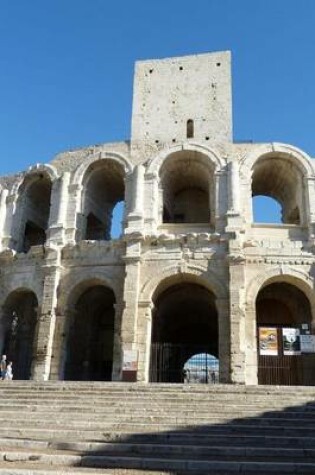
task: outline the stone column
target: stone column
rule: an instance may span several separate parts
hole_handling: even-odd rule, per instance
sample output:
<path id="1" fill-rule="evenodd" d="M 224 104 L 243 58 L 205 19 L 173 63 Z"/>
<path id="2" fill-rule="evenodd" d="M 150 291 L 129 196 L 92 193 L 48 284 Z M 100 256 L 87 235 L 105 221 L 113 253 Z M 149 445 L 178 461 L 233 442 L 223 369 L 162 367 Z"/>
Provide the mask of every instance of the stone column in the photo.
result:
<path id="1" fill-rule="evenodd" d="M 315 177 L 305 177 L 303 180 L 303 188 L 305 200 L 305 210 L 301 210 L 301 215 L 302 225 L 307 223 L 309 230 L 309 240 L 313 247 L 315 244 Z"/>
<path id="2" fill-rule="evenodd" d="M 121 380 L 122 362 L 122 349 L 121 338 L 122 322 L 122 318 L 125 307 L 125 302 L 114 304 L 115 310 L 114 338 L 113 353 L 113 359 L 112 380 L 117 381 Z"/>
<path id="3" fill-rule="evenodd" d="M 4 230 L 6 215 L 6 201 L 8 194 L 8 190 L 6 189 L 2 189 L 0 193 L 0 251 L 7 246 L 3 245 Z"/>
<path id="4" fill-rule="evenodd" d="M 239 230 L 243 227 L 243 218 L 241 218 L 241 214 L 240 210 L 241 206 L 241 200 L 240 191 L 241 187 L 240 182 L 240 177 L 239 166 L 238 162 L 232 161 L 234 162 L 229 162 L 228 167 L 228 209 L 226 214 L 227 218 L 227 226 L 226 231 L 231 232 Z"/>
<path id="5" fill-rule="evenodd" d="M 13 230 L 13 217 L 15 216 L 16 206 L 16 200 L 17 198 L 15 194 L 8 194 L 6 200 L 6 216 L 4 222 L 3 228 L 2 243 L 3 248 L 12 248 L 16 249 L 18 245 L 20 238 L 20 226 L 14 226 L 17 228 Z M 14 237 L 13 239 L 12 230 L 14 231 Z"/>
<path id="6" fill-rule="evenodd" d="M 68 196 L 68 191 L 70 180 L 70 172 L 65 172 L 59 180 L 55 182 L 53 187 L 52 194 L 52 200 L 50 217 L 50 221 L 48 233 L 48 244 L 50 243 L 58 245 L 64 244 L 65 240 L 65 229 L 67 224 L 66 220 L 67 216 Z"/>
<path id="7" fill-rule="evenodd" d="M 76 243 L 77 239 L 81 240 L 83 233 L 83 216 L 82 211 L 80 206 L 82 199 L 82 193 L 83 189 L 81 185 L 77 184 L 70 184 L 68 188 L 69 192 L 67 214 L 66 220 L 67 224 L 65 231 L 65 241 L 72 244 Z"/>
<path id="8" fill-rule="evenodd" d="M 141 164 L 135 167 L 132 175 L 129 178 L 131 182 L 129 187 L 130 205 L 130 211 L 127 218 L 128 220 L 128 227 L 126 231 L 128 233 L 136 232 L 142 230 L 143 224 L 143 203 L 144 181 L 144 168 Z"/>
<path id="9" fill-rule="evenodd" d="M 211 208 L 210 212 L 212 217 L 215 216 L 215 219 L 211 219 L 212 223 L 215 227 L 215 231 L 219 233 L 223 232 L 225 227 L 225 217 L 227 210 L 228 205 L 227 200 L 227 192 L 226 194 L 227 186 L 227 175 L 225 171 L 219 171 L 214 174 L 215 184 L 215 194 L 211 189 L 211 184 L 210 187 L 210 196 L 213 196 Z"/>
<path id="10" fill-rule="evenodd" d="M 230 338 L 230 377 L 232 383 L 245 384 L 245 349 L 246 345 L 245 336 L 245 310 L 244 306 L 245 288 L 245 258 L 240 254 L 230 254 L 229 259 L 229 263 L 230 283 L 229 287 L 230 299 L 230 314 L 229 318 Z"/>
<path id="11" fill-rule="evenodd" d="M 257 333 L 256 315 L 255 302 L 248 302 L 246 306 L 246 322 L 245 329 L 246 351 L 246 366 L 245 383 L 248 385 L 258 385 L 258 361 L 257 346 L 257 342 L 256 331 Z"/>
<path id="12" fill-rule="evenodd" d="M 160 201 L 159 180 L 159 175 L 155 172 L 153 173 L 145 173 L 145 182 L 144 205 L 144 229 L 146 233 L 151 234 L 155 234 L 157 231 L 159 223 L 159 209 L 161 205 Z"/>
<path id="13" fill-rule="evenodd" d="M 222 383 L 231 383 L 230 370 L 230 333 L 229 310 L 229 303 L 227 299 L 216 299 L 216 306 L 218 314 L 219 353 L 219 381 Z"/>
<path id="14" fill-rule="evenodd" d="M 43 289 L 43 296 L 41 308 L 41 312 L 39 316 L 37 339 L 35 355 L 32 370 L 32 379 L 37 380 L 48 380 L 50 376 L 51 361 L 54 338 L 56 319 L 57 293 L 57 289 L 60 277 L 60 266 L 59 262 L 60 258 L 59 254 L 55 251 L 49 251 L 46 259 L 46 263 L 44 267 L 45 275 Z"/>
<path id="15" fill-rule="evenodd" d="M 123 312 L 121 324 L 121 354 L 123 357 L 123 352 L 126 350 L 138 350 L 137 345 L 138 313 L 138 301 L 140 278 L 140 264 L 141 242 L 137 240 L 133 240 L 128 242 L 127 242 L 125 259 L 125 272 L 124 295 L 123 299 L 125 307 Z"/>
<path id="16" fill-rule="evenodd" d="M 138 340 L 139 357 L 138 372 L 138 381 L 149 383 L 150 359 L 151 342 L 152 316 L 152 311 L 153 305 L 151 301 L 141 301 L 138 305 L 138 328 L 137 332 Z"/>
<path id="17" fill-rule="evenodd" d="M 240 210 L 240 188 L 239 167 L 238 162 L 232 161 L 234 162 L 229 162 L 228 167 L 229 174 L 228 189 L 228 210 L 235 213 L 239 214 Z"/>

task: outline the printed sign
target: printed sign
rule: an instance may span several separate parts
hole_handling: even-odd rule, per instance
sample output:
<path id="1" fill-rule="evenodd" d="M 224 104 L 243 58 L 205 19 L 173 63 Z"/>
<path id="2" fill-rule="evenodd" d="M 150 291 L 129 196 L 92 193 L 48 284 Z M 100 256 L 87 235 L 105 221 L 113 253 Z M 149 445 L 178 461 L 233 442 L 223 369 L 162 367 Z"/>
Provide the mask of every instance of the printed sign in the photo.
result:
<path id="1" fill-rule="evenodd" d="M 278 354 L 278 349 L 277 328 L 261 327 L 259 329 L 259 351 L 260 355 L 268 355 L 277 356 Z"/>
<path id="2" fill-rule="evenodd" d="M 311 335 L 307 334 L 309 335 L 300 335 L 300 339 L 301 351 L 303 353 L 315 353 L 315 335 Z"/>
<path id="3" fill-rule="evenodd" d="M 123 371 L 137 371 L 138 367 L 138 354 L 137 350 L 125 350 L 123 354 Z"/>
<path id="4" fill-rule="evenodd" d="M 283 348 L 283 354 L 286 355 L 297 355 L 301 354 L 300 335 L 300 330 L 297 328 L 282 328 Z"/>

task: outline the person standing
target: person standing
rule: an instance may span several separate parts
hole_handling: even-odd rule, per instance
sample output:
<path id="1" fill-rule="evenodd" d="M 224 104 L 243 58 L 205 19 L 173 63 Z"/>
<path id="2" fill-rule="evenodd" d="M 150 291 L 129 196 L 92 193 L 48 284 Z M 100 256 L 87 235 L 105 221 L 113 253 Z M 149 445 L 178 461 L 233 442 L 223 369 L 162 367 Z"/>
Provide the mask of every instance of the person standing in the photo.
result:
<path id="1" fill-rule="evenodd" d="M 6 371 L 4 379 L 7 380 L 11 380 L 13 379 L 13 375 L 12 366 L 13 365 L 12 361 L 10 361 L 7 366 L 6 369 Z"/>
<path id="2" fill-rule="evenodd" d="M 2 357 L 0 363 L 0 370 L 1 380 L 4 380 L 5 378 L 7 368 L 6 355 L 2 355 Z"/>

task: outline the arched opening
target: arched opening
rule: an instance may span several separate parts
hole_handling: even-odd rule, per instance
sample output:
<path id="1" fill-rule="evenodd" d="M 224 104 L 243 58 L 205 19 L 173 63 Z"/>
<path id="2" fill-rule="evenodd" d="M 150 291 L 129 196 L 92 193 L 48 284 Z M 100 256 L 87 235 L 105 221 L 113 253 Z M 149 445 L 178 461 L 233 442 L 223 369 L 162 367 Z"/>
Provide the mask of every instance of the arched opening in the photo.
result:
<path id="1" fill-rule="evenodd" d="M 219 361 L 217 357 L 213 355 L 206 353 L 197 353 L 189 358 L 185 363 L 183 369 L 184 378 L 184 382 L 190 384 L 215 384 L 219 382 Z"/>
<path id="2" fill-rule="evenodd" d="M 48 175 L 41 173 L 26 177 L 19 192 L 18 207 L 22 211 L 19 216 L 21 233 L 18 245 L 18 251 L 27 253 L 32 246 L 44 245 L 46 241 L 46 233 L 48 228 L 51 200 L 51 192 L 52 184 Z"/>
<path id="3" fill-rule="evenodd" d="M 280 204 L 281 208 L 281 222 L 284 224 L 290 224 L 301 225 L 301 213 L 303 209 L 303 176 L 301 170 L 288 158 L 271 154 L 260 159 L 256 162 L 253 169 L 252 184 L 252 197 L 263 196 L 272 198 Z"/>
<path id="4" fill-rule="evenodd" d="M 276 200 L 270 197 L 262 196 L 254 196 L 252 201 L 253 205 L 253 219 L 255 223 L 282 224 L 282 213 L 281 204 Z"/>
<path id="5" fill-rule="evenodd" d="M 112 377 L 113 353 L 115 310 L 115 296 L 112 290 L 102 285 L 96 285 L 89 288 L 80 295 L 76 302 L 74 310 L 69 317 L 68 325 L 67 354 L 65 368 L 65 380 L 83 380 L 110 381 Z"/>
<path id="6" fill-rule="evenodd" d="M 11 293 L 6 300 L 3 309 L 3 315 L 1 321 L 1 353 L 7 355 L 7 361 L 13 361 L 13 369 L 14 379 L 27 380 L 31 378 L 31 370 L 36 333 L 37 325 L 37 312 L 38 302 L 35 294 L 28 290 L 18 290 Z"/>
<path id="7" fill-rule="evenodd" d="M 113 160 L 102 160 L 92 164 L 87 171 L 85 179 L 83 183 L 84 190 L 82 207 L 83 219 L 82 235 L 83 239 L 92 240 L 109 240 L 117 236 L 117 228 L 123 229 L 120 222 L 118 224 L 115 210 L 120 209 L 121 216 L 123 216 L 125 192 L 124 177 L 124 171 L 122 166 Z"/>
<path id="8" fill-rule="evenodd" d="M 155 299 L 155 307 L 152 314 L 151 364 L 150 371 L 150 382 L 172 382 L 176 383 L 183 382 L 185 376 L 183 370 L 186 361 L 194 355 L 202 353 L 212 354 L 218 359 L 218 320 L 214 294 L 199 284 L 184 282 L 170 286 Z"/>
<path id="9" fill-rule="evenodd" d="M 315 383 L 315 364 L 314 353 L 310 352 L 308 340 L 312 339 L 312 318 L 309 300 L 301 290 L 294 285 L 284 282 L 275 282 L 263 287 L 258 294 L 256 301 L 257 335 L 258 353 L 258 384 L 308 385 Z"/>
<path id="10" fill-rule="evenodd" d="M 171 154 L 164 163 L 160 171 L 160 184 L 163 194 L 163 223 L 209 223 L 214 221 L 214 167 L 209 162 L 209 158 L 197 152 L 184 151 Z"/>
<path id="11" fill-rule="evenodd" d="M 187 122 L 186 127 L 186 134 L 187 138 L 193 138 L 194 136 L 194 121 L 191 119 L 190 118 Z"/>

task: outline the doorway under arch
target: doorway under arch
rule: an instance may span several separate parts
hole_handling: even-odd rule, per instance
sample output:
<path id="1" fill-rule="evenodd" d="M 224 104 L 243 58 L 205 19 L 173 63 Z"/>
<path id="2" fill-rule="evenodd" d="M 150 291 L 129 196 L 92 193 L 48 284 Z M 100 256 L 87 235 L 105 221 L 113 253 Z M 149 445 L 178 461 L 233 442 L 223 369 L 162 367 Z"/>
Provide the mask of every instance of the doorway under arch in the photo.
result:
<path id="1" fill-rule="evenodd" d="M 294 385 L 313 385 L 315 381 L 314 373 L 315 365 L 314 353 L 307 353 L 303 344 L 303 336 L 312 334 L 312 314 L 309 300 L 303 292 L 294 285 L 284 282 L 275 282 L 263 287 L 258 294 L 256 301 L 257 336 L 258 354 L 258 384 Z"/>
<path id="2" fill-rule="evenodd" d="M 73 380 L 110 381 L 112 378 L 113 356 L 115 312 L 115 296 L 113 291 L 109 288 L 102 285 L 96 285 L 89 288 L 80 295 L 76 302 L 74 310 L 68 322 L 68 333 L 65 369 L 65 380 Z"/>
<path id="3" fill-rule="evenodd" d="M 36 295 L 31 290 L 16 290 L 9 295 L 5 301 L 3 315 L 1 323 L 1 353 L 7 355 L 7 361 L 13 361 L 13 369 L 14 379 L 22 380 L 26 380 L 30 379 L 37 325 L 37 311 L 38 303 Z"/>
<path id="4" fill-rule="evenodd" d="M 194 355 L 202 353 L 209 353 L 218 358 L 218 319 L 214 294 L 203 286 L 195 283 L 183 282 L 169 287 L 156 297 L 152 318 L 151 357 L 150 368 L 150 382 L 168 382 L 177 383 L 184 382 L 185 375 L 183 370 L 186 361 Z"/>

